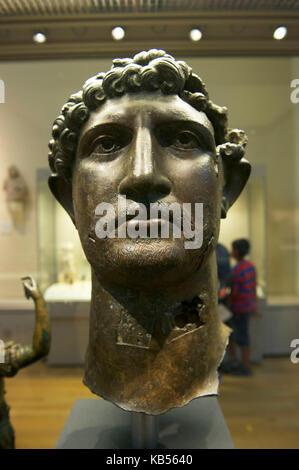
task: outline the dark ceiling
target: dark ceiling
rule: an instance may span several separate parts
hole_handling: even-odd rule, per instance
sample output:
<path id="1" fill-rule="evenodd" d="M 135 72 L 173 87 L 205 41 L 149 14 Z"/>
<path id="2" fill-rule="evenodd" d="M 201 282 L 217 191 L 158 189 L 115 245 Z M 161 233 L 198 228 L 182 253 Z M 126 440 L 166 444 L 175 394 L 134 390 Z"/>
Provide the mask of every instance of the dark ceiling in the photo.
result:
<path id="1" fill-rule="evenodd" d="M 189 11 L 258 11 L 280 10 L 293 11 L 299 9 L 299 0 L 0 0 L 0 14 L 7 16 L 55 15 L 60 14 L 72 15 L 83 14 L 140 12 L 147 13 Z"/>
<path id="2" fill-rule="evenodd" d="M 246 56 L 250 55 L 269 56 L 299 55 L 299 0 L 0 0 L 0 60 L 85 57 L 124 56 L 153 47 L 165 49 L 172 54 L 190 56 Z M 288 27 L 287 37 L 280 41 L 273 40 L 273 30 L 282 24 Z M 111 29 L 115 26 L 122 26 L 125 30 L 125 38 L 120 41 L 112 40 Z M 189 37 L 189 30 L 195 27 L 199 28 L 203 33 L 202 40 L 193 43 Z M 35 44 L 32 38 L 37 31 L 46 34 L 47 40 L 44 44 Z"/>

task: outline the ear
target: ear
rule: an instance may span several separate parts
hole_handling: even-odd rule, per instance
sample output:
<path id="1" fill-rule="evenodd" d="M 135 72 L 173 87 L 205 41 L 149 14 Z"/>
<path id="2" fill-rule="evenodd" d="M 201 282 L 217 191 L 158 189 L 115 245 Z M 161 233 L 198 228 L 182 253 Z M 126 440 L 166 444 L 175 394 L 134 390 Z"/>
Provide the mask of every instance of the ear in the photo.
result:
<path id="1" fill-rule="evenodd" d="M 53 195 L 67 212 L 71 218 L 75 226 L 76 226 L 74 215 L 73 201 L 72 196 L 72 185 L 70 182 L 58 175 L 51 175 L 48 180 L 49 187 Z"/>
<path id="2" fill-rule="evenodd" d="M 247 160 L 242 157 L 244 150 L 240 152 L 240 148 L 238 153 L 235 144 L 229 144 L 230 151 L 234 146 L 233 151 L 227 152 L 228 146 L 225 149 L 221 146 L 220 154 L 223 162 L 224 176 L 224 183 L 221 208 L 221 217 L 226 218 L 227 211 L 234 203 L 241 193 L 246 184 L 251 172 L 251 166 Z"/>

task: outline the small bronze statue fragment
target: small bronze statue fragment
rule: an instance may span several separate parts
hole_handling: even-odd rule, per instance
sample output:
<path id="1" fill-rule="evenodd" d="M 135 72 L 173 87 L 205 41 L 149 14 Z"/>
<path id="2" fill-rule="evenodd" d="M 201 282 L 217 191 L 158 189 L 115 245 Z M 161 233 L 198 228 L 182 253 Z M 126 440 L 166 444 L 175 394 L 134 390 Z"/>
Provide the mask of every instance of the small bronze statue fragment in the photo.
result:
<path id="1" fill-rule="evenodd" d="M 5 396 L 4 377 L 12 377 L 16 375 L 19 370 L 37 361 L 48 354 L 50 347 L 50 321 L 48 311 L 45 302 L 34 281 L 31 277 L 22 278 L 25 294 L 27 298 L 32 298 L 35 304 L 35 324 L 32 345 L 25 345 L 17 344 L 12 341 L 4 343 L 4 362 L 0 364 L 0 449 L 13 449 L 15 446 L 15 440 L 14 431 L 9 418 L 9 407 L 5 400 Z"/>

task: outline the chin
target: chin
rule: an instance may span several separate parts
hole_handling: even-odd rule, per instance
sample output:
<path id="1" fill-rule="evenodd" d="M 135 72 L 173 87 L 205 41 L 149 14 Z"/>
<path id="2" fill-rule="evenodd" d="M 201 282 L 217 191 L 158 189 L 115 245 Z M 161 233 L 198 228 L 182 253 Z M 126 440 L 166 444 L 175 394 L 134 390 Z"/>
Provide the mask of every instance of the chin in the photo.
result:
<path id="1" fill-rule="evenodd" d="M 137 287 L 150 288 L 176 284 L 182 282 L 195 273 L 202 263 L 202 259 L 203 247 L 197 250 L 186 250 L 184 247 L 184 240 L 180 239 L 126 239 L 122 240 L 116 239 L 105 239 L 104 246 L 98 248 L 97 253 L 100 253 L 101 259 L 95 254 L 90 261 L 93 268 L 103 282 L 112 283 L 130 287 Z"/>

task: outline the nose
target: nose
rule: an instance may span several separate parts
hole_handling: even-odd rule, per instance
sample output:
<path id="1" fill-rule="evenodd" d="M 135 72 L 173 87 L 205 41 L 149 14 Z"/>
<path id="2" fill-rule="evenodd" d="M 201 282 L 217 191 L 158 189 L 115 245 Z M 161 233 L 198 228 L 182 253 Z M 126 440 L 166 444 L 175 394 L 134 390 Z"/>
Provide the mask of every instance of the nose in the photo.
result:
<path id="1" fill-rule="evenodd" d="M 135 140 L 132 145 L 129 158 L 130 162 L 127 175 L 121 182 L 119 186 L 119 193 L 126 195 L 127 198 L 145 203 L 154 202 L 166 196 L 170 193 L 171 186 L 170 181 L 166 177 L 162 175 L 157 167 L 155 159 L 155 151 L 153 147 L 153 138 L 150 130 L 145 127 L 141 127 L 138 131 Z"/>

